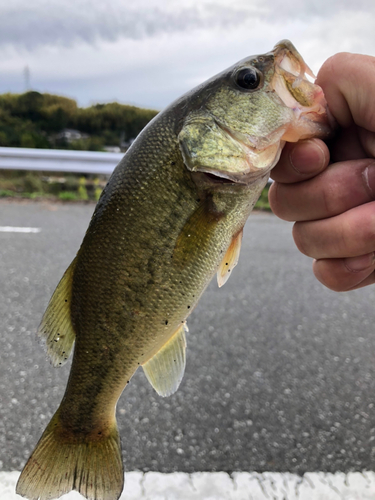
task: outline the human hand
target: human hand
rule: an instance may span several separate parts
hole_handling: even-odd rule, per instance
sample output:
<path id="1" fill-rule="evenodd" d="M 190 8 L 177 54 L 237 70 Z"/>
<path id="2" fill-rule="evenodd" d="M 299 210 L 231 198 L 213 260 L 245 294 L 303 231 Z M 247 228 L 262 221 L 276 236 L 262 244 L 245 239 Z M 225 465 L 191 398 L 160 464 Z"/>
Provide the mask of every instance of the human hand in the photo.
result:
<path id="1" fill-rule="evenodd" d="M 341 128 L 338 134 L 328 147 L 323 141 L 316 139 L 287 144 L 279 162 L 270 175 L 275 181 L 270 188 L 269 197 L 271 208 L 276 215 L 283 219 L 296 222 L 293 228 L 293 235 L 296 245 L 302 253 L 314 258 L 313 269 L 315 275 L 325 286 L 339 292 L 359 288 L 375 282 L 375 57 L 341 53 L 332 57 L 325 62 L 318 74 L 317 82 L 323 89 L 331 112 Z"/>

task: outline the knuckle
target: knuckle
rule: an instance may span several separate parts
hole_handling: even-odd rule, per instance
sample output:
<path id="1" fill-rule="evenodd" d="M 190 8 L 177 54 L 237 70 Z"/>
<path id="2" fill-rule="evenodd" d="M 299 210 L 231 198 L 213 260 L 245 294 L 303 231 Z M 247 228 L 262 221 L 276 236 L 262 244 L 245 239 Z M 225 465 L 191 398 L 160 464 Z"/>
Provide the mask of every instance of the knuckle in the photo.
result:
<path id="1" fill-rule="evenodd" d="M 335 186 L 331 183 L 327 183 L 325 182 L 320 184 L 322 184 L 321 195 L 321 201 L 323 213 L 329 216 L 337 212 L 337 200 Z"/>
<path id="2" fill-rule="evenodd" d="M 367 212 L 367 217 L 362 217 L 361 219 L 355 220 L 352 223 L 349 231 L 347 231 L 347 237 L 348 243 L 353 240 L 353 236 L 355 235 L 358 237 L 354 238 L 355 248 L 356 254 L 360 249 L 361 253 L 365 253 L 371 251 L 375 246 L 375 203 L 371 202 L 372 210 Z"/>
<path id="3" fill-rule="evenodd" d="M 293 227 L 292 232 L 293 238 L 296 245 L 299 251 L 303 254 L 307 256 L 311 256 L 308 250 L 308 245 L 306 245 L 305 231 L 304 230 L 306 223 L 302 222 L 296 222 Z"/>
<path id="4" fill-rule="evenodd" d="M 295 221 L 298 216 L 296 202 L 294 195 L 294 186 L 288 185 L 281 183 L 275 181 L 272 183 L 268 193 L 268 196 L 270 207 L 273 213 L 281 219 L 291 222 L 291 221 Z"/>
<path id="5" fill-rule="evenodd" d="M 361 128 L 359 131 L 361 142 L 366 152 L 371 158 L 375 158 L 375 133 L 369 130 Z M 369 112 L 370 116 L 369 121 L 375 123 L 375 106 L 373 106 Z M 374 165 L 373 161 L 369 162 L 369 167 Z"/>
<path id="6" fill-rule="evenodd" d="M 284 219 L 284 205 L 282 201 L 283 197 L 281 196 L 280 198 L 280 184 L 276 181 L 271 184 L 268 194 L 268 197 L 270 206 L 273 213 L 279 217 L 279 218 Z"/>
<path id="7" fill-rule="evenodd" d="M 345 273 L 337 272 L 337 268 L 338 262 L 327 259 L 320 259 L 313 262 L 313 271 L 316 278 L 321 283 L 327 288 L 333 291 L 338 292 L 342 292 L 348 290 L 352 285 L 348 286 L 347 279 Z"/>

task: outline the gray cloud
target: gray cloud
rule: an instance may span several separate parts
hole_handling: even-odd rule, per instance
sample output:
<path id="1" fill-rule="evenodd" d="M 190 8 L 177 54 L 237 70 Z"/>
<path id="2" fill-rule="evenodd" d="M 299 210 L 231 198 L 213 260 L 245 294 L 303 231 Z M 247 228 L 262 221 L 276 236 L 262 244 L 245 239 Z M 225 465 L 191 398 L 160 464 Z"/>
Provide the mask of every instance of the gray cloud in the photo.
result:
<path id="1" fill-rule="evenodd" d="M 315 0 L 310 2 L 306 2 L 299 0 L 271 0 L 267 2 L 258 1 L 257 6 L 263 6 L 261 15 L 263 19 L 270 21 L 274 21 L 282 19 L 297 19 L 311 21 L 312 18 L 320 18 L 324 19 L 332 17 L 342 11 L 352 12 L 367 11 L 369 15 L 375 12 L 375 6 L 373 0 Z"/>
<path id="2" fill-rule="evenodd" d="M 139 39 L 155 36 L 164 33 L 171 33 L 206 28 L 239 25 L 249 14 L 248 9 L 240 7 L 229 7 L 213 4 L 208 4 L 197 6 L 182 7 L 178 10 L 144 6 L 137 9 L 125 7 L 123 2 L 118 5 L 108 3 L 103 5 L 86 2 L 81 0 L 73 3 L 67 2 L 45 2 L 40 0 L 17 8 L 13 6 L 5 7 L 0 7 L 0 44 L 29 49 L 42 45 L 59 45 L 70 46 L 82 41 L 93 45 L 97 40 L 115 41 L 120 38 Z"/>
<path id="3" fill-rule="evenodd" d="M 319 0 L 307 3 L 295 0 L 253 0 L 235 0 L 225 5 L 219 2 L 202 1 L 196 4 L 173 3 L 166 3 L 161 7 L 149 0 L 139 0 L 135 6 L 129 8 L 124 1 L 117 0 L 97 2 L 90 0 L 36 0 L 32 2 L 24 0 L 14 0 L 6 5 L 0 6 L 0 45 L 10 45 L 17 48 L 32 50 L 39 46 L 72 46 L 79 42 L 94 44 L 100 40 L 115 41 L 121 38 L 139 39 L 180 32 L 190 32 L 197 29 L 207 29 L 239 27 L 245 23 L 256 23 L 260 21 L 266 21 L 274 23 L 290 19 L 308 21 L 313 17 L 328 18 L 343 10 L 354 11 L 365 10 L 374 12 L 374 0 Z"/>

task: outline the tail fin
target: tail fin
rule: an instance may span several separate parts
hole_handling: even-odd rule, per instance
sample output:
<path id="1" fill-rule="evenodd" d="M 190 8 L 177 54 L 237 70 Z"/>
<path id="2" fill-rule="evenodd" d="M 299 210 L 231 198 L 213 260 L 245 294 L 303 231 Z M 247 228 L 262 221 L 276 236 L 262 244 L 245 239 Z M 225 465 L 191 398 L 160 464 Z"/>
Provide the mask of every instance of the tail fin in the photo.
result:
<path id="1" fill-rule="evenodd" d="M 116 422 L 113 429 L 105 431 L 98 435 L 99 439 L 91 440 L 82 438 L 76 439 L 64 436 L 57 412 L 50 422 L 25 466 L 17 483 L 16 492 L 30 500 L 52 500 L 72 490 L 76 490 L 89 500 L 118 500 L 123 489 L 124 477 L 121 454 L 120 441 Z"/>

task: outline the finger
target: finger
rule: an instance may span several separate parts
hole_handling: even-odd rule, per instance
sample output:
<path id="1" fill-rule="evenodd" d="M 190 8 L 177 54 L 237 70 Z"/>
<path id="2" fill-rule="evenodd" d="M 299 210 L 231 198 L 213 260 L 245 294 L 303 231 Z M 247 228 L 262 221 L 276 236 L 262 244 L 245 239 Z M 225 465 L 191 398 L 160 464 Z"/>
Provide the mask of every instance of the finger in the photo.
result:
<path id="1" fill-rule="evenodd" d="M 367 157 L 371 157 L 375 158 L 375 133 L 365 129 L 361 128 L 359 128 L 358 133 L 361 143 L 361 144 L 364 149 L 366 153 Z"/>
<path id="2" fill-rule="evenodd" d="M 290 221 L 307 221 L 332 217 L 358 206 L 375 200 L 375 162 L 372 158 L 367 160 L 350 161 L 335 164 L 330 166 L 318 176 L 306 182 L 290 184 L 273 183 L 269 191 L 269 200 L 272 211 L 280 218 Z"/>
<path id="3" fill-rule="evenodd" d="M 320 282 L 330 289 L 338 292 L 352 290 L 366 286 L 375 282 L 375 257 L 374 252 L 358 257 L 343 259 L 323 259 L 315 260 L 313 264 L 313 270 L 316 277 Z"/>
<path id="4" fill-rule="evenodd" d="M 328 59 L 323 65 L 318 74 L 316 83 L 323 89 L 330 111 L 342 127 L 348 127 L 353 123 L 370 131 L 375 132 L 375 100 L 372 98 L 375 78 L 375 57 L 356 54 L 343 53 L 339 53 Z"/>
<path id="5" fill-rule="evenodd" d="M 354 124 L 337 132 L 337 136 L 331 142 L 329 146 L 330 148 L 331 162 L 334 163 L 341 161 L 346 161 L 356 159 L 360 159 L 372 157 L 375 157 L 375 155 L 371 153 L 370 149 L 366 149 L 362 142 L 361 133 L 361 129 Z"/>
<path id="6" fill-rule="evenodd" d="M 318 139 L 311 139 L 294 143 L 286 143 L 280 159 L 278 163 L 271 172 L 271 177 L 276 181 L 286 183 L 293 183 L 308 179 L 316 175 L 326 168 L 329 162 L 329 151 L 325 143 Z"/>
<path id="7" fill-rule="evenodd" d="M 371 202 L 364 205 L 359 206 L 337 216 L 326 219 L 303 222 L 296 222 L 293 228 L 293 236 L 298 249 L 304 254 L 316 259 L 331 258 L 338 258 L 355 257 L 369 253 L 375 250 L 375 202 Z"/>

